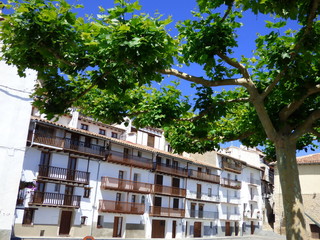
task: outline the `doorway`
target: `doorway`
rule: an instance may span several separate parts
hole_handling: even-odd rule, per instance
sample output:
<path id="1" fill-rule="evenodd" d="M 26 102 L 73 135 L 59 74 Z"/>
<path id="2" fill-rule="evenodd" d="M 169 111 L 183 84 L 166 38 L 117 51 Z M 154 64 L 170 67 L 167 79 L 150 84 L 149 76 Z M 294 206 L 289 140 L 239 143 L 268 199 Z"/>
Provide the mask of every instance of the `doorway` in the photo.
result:
<path id="1" fill-rule="evenodd" d="M 113 237 L 122 237 L 122 229 L 123 221 L 123 217 L 114 217 L 113 233 Z"/>
<path id="2" fill-rule="evenodd" d="M 177 221 L 173 220 L 172 225 L 172 238 L 175 238 L 176 236 L 176 222 Z"/>
<path id="3" fill-rule="evenodd" d="M 201 237 L 201 229 L 202 225 L 201 222 L 194 222 L 194 237 Z"/>
<path id="4" fill-rule="evenodd" d="M 73 211 L 62 211 L 61 213 L 60 222 L 59 231 L 59 235 L 69 235 L 70 230 L 71 226 L 72 212 Z"/>
<path id="5" fill-rule="evenodd" d="M 154 238 L 164 238 L 165 236 L 165 220 L 152 220 L 152 232 L 151 237 Z"/>
<path id="6" fill-rule="evenodd" d="M 225 236 L 231 236 L 230 226 L 230 222 L 225 222 Z"/>

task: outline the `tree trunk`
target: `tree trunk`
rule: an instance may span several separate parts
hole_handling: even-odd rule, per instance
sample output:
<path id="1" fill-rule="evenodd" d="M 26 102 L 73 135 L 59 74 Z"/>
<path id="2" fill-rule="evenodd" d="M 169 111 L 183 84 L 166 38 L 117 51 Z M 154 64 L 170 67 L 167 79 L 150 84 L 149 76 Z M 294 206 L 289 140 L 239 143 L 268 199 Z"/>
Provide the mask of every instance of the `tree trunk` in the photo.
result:
<path id="1" fill-rule="evenodd" d="M 306 226 L 304 210 L 302 197 L 301 192 L 298 168 L 296 160 L 296 143 L 291 141 L 288 139 L 284 139 L 276 144 L 277 165 L 280 179 L 283 199 L 284 212 L 286 227 L 286 240 L 304 240 L 308 239 L 308 235 L 306 230 Z"/>

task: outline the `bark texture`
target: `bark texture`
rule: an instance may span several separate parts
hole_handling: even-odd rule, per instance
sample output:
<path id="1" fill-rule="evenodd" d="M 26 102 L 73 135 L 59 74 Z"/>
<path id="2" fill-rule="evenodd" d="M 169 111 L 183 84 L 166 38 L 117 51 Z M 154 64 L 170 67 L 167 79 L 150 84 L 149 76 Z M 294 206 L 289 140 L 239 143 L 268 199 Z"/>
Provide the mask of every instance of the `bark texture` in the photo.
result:
<path id="1" fill-rule="evenodd" d="M 304 240 L 309 239 L 306 229 L 306 224 L 304 216 L 304 210 L 302 197 L 301 193 L 299 177 L 298 168 L 296 160 L 296 144 L 288 139 L 284 139 L 276 144 L 277 164 L 280 180 L 283 199 L 284 212 L 286 225 L 286 240 Z"/>

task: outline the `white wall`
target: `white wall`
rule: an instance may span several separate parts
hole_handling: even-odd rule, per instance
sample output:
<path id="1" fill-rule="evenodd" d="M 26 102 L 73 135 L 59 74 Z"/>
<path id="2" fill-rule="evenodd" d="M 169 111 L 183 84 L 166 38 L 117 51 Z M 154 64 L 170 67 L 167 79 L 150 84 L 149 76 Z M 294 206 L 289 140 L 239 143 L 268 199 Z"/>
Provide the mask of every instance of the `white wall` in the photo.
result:
<path id="1" fill-rule="evenodd" d="M 19 182 L 21 175 L 25 148 L 31 110 L 31 101 L 29 97 L 32 91 L 36 77 L 35 72 L 27 71 L 27 77 L 23 79 L 17 76 L 17 72 L 16 68 L 7 65 L 3 62 L 0 62 L 0 71 L 1 75 L 0 88 L 0 100 L 1 104 L 0 111 L 1 121 L 0 130 L 1 134 L 0 143 L 0 176 L 6 181 L 3 181 L 0 191 L 0 195 L 5 197 L 0 197 L 0 239 L 5 240 L 10 238 L 11 230 L 14 219 L 15 206 L 17 197 Z"/>

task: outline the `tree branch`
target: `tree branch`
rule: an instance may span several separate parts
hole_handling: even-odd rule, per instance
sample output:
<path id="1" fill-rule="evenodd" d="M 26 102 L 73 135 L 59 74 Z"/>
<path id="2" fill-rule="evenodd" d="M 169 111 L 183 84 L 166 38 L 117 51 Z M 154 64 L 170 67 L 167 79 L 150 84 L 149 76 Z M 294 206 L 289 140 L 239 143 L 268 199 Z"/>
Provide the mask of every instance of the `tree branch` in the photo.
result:
<path id="1" fill-rule="evenodd" d="M 250 75 L 248 71 L 245 66 L 238 62 L 232 59 L 220 52 L 218 52 L 217 55 L 223 60 L 230 65 L 240 70 L 240 71 L 244 78 L 249 79 L 250 79 Z"/>
<path id="2" fill-rule="evenodd" d="M 234 1 L 233 3 L 232 1 L 232 4 L 229 5 L 228 8 L 225 13 L 223 17 L 220 22 L 224 22 L 224 21 L 231 11 L 233 6 Z"/>
<path id="3" fill-rule="evenodd" d="M 44 44 L 41 42 L 38 44 L 42 47 L 43 47 L 49 51 L 56 59 L 69 66 L 73 67 L 77 66 L 77 64 L 73 62 L 70 62 L 65 59 L 61 56 L 54 50 L 48 47 Z"/>
<path id="4" fill-rule="evenodd" d="M 296 140 L 304 134 L 305 134 L 306 130 L 306 129 L 310 129 L 313 123 L 318 120 L 320 119 L 320 110 L 316 110 L 311 114 L 310 114 L 308 118 L 295 130 L 291 136 L 292 139 L 295 140 Z"/>
<path id="5" fill-rule="evenodd" d="M 313 21 L 316 17 L 316 13 L 319 5 L 320 4 L 320 0 L 314 0 L 310 9 L 306 26 L 304 29 L 305 30 L 302 36 L 295 46 L 294 46 L 292 54 L 290 55 L 291 61 L 294 59 L 297 54 L 296 52 L 300 49 L 305 38 L 310 32 L 312 28 L 313 22 Z M 274 80 L 264 91 L 261 96 L 262 96 L 263 99 L 267 97 L 280 80 L 288 69 L 287 67 L 286 67 L 278 74 Z"/>
<path id="6" fill-rule="evenodd" d="M 307 92 L 304 96 L 300 98 L 296 101 L 291 103 L 285 107 L 280 111 L 279 116 L 281 121 L 286 121 L 289 116 L 302 105 L 305 99 L 311 95 L 315 94 L 320 92 L 320 84 L 317 84 L 317 85 L 311 88 L 309 88 Z"/>
<path id="7" fill-rule="evenodd" d="M 311 129 L 310 132 L 318 138 L 320 138 L 320 133 L 314 129 Z"/>
<path id="8" fill-rule="evenodd" d="M 235 85 L 243 86 L 247 86 L 248 84 L 247 80 L 243 78 L 217 80 L 213 81 L 202 78 L 204 77 L 199 77 L 193 76 L 175 69 L 165 69 L 161 70 L 158 70 L 159 73 L 164 74 L 175 76 L 188 81 L 191 82 L 203 85 L 203 86 L 210 87 L 223 86 L 230 85 L 237 86 Z"/>

